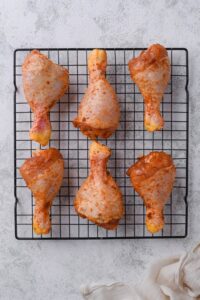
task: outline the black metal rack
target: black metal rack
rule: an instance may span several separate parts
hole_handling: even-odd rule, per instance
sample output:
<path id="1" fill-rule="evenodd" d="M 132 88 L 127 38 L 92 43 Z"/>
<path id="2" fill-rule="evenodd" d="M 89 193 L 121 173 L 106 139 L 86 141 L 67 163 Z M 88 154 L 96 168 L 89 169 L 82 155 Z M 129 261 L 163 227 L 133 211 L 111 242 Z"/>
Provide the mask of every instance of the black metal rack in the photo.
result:
<path id="1" fill-rule="evenodd" d="M 65 172 L 63 184 L 58 195 L 54 201 L 51 211 L 52 229 L 48 235 L 38 236 L 34 234 L 32 225 L 34 205 L 34 201 L 30 191 L 26 186 L 19 172 L 19 168 L 24 160 L 32 156 L 32 152 L 40 146 L 36 143 L 29 140 L 29 131 L 33 117 L 30 108 L 23 95 L 21 69 L 24 58 L 32 49 L 17 49 L 14 53 L 14 177 L 15 203 L 15 235 L 17 239 L 97 239 L 152 238 L 181 238 L 187 236 L 188 214 L 187 196 L 188 190 L 188 114 L 189 110 L 188 77 L 188 51 L 184 48 L 167 48 L 171 62 L 171 79 L 164 96 L 161 106 L 162 113 L 165 120 L 165 125 L 163 130 L 151 133 L 144 130 L 143 119 L 143 100 L 136 86 L 130 78 L 127 64 L 130 58 L 138 55 L 143 48 L 130 48 L 122 49 L 112 48 L 106 49 L 108 57 L 107 78 L 115 89 L 121 106 L 121 121 L 119 129 L 107 140 L 100 140 L 112 149 L 112 154 L 109 164 L 109 169 L 121 188 L 124 197 L 125 207 L 125 214 L 116 231 L 108 231 L 98 227 L 87 220 L 79 217 L 74 211 L 73 202 L 76 191 L 88 174 L 88 147 L 90 142 L 79 130 L 74 128 L 71 121 L 77 113 L 77 108 L 80 101 L 88 84 L 87 61 L 88 52 L 93 49 L 60 48 L 50 49 L 43 47 L 40 51 L 57 63 L 66 67 L 70 74 L 70 86 L 69 91 L 53 108 L 50 113 L 52 128 L 52 136 L 49 145 L 60 149 L 65 161 Z M 153 235 L 146 230 L 145 223 L 145 208 L 140 198 L 134 191 L 129 179 L 126 175 L 127 168 L 140 156 L 154 150 L 163 150 L 172 155 L 177 169 L 176 180 L 172 194 L 164 209 L 165 219 L 165 228 L 160 232 Z"/>

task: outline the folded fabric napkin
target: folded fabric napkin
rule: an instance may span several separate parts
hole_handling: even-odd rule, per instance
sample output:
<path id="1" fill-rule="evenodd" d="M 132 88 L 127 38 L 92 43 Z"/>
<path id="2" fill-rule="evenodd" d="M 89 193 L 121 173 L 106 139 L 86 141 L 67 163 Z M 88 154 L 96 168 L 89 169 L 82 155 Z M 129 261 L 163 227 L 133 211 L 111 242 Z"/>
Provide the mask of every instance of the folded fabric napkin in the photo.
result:
<path id="1" fill-rule="evenodd" d="M 143 282 L 135 286 L 130 286 L 123 283 L 115 283 L 111 285 L 82 286 L 81 291 L 84 299 L 87 300 L 170 300 L 187 300 L 200 299 L 200 244 L 190 252 L 183 255 L 161 260 L 153 264 L 147 277 Z"/>

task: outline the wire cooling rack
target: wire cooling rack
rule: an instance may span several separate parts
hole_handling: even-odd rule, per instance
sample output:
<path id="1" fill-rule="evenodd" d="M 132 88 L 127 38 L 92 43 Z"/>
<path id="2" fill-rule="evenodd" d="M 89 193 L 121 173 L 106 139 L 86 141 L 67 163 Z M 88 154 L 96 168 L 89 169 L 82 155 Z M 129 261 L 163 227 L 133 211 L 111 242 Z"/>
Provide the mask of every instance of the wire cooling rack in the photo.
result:
<path id="1" fill-rule="evenodd" d="M 73 203 L 76 192 L 88 174 L 88 149 L 90 142 L 79 130 L 73 127 L 72 120 L 77 114 L 78 105 L 88 84 L 87 60 L 88 54 L 92 49 L 38 49 L 55 62 L 66 67 L 69 71 L 70 77 L 70 86 L 69 91 L 53 108 L 50 113 L 52 128 L 52 137 L 48 146 L 59 148 L 65 160 L 65 168 L 63 184 L 53 204 L 51 211 L 52 231 L 47 235 L 39 236 L 34 233 L 32 224 L 33 220 L 34 200 L 19 172 L 19 168 L 26 159 L 32 156 L 33 151 L 39 147 L 37 143 L 30 141 L 29 132 L 33 118 L 30 108 L 25 99 L 22 88 L 22 72 L 21 68 L 25 57 L 32 49 L 17 49 L 14 54 L 14 84 L 15 88 L 14 97 L 14 155 L 15 167 L 14 174 L 15 196 L 15 235 L 17 239 L 91 239 L 132 238 L 166 238 L 185 237 L 187 233 L 188 156 L 188 53 L 185 48 L 167 48 L 171 62 L 171 79 L 165 92 L 161 107 L 165 122 L 164 129 L 153 133 L 148 132 L 144 130 L 143 114 L 144 112 L 143 99 L 136 86 L 130 78 L 127 64 L 130 59 L 138 55 L 143 49 L 139 48 L 125 49 L 106 49 L 108 57 L 107 78 L 116 91 L 121 107 L 121 120 L 119 129 L 107 140 L 100 140 L 112 149 L 112 155 L 109 161 L 108 168 L 120 187 L 123 194 L 125 205 L 125 213 L 116 231 L 110 231 L 100 228 L 87 220 L 79 217 L 74 210 Z M 162 231 L 153 235 L 148 232 L 145 226 L 145 208 L 141 199 L 133 190 L 130 180 L 126 175 L 126 171 L 136 160 L 139 156 L 155 151 L 164 151 L 172 155 L 177 171 L 176 180 L 172 194 L 164 209 L 165 225 Z"/>

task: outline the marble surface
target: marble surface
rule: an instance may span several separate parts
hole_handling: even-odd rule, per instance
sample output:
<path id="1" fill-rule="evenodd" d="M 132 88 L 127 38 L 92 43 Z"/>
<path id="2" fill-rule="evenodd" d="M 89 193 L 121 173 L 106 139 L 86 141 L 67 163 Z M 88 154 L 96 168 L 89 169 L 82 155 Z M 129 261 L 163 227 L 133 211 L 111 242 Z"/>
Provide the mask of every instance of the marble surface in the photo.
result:
<path id="1" fill-rule="evenodd" d="M 200 163 L 199 155 L 200 151 L 200 124 L 199 120 L 200 110 L 199 70 L 200 60 L 199 51 L 200 0 L 182 1 L 170 0 L 122 1 L 107 0 L 91 1 L 85 0 L 81 1 L 53 0 L 44 1 L 34 0 L 0 0 L 0 91 L 1 99 L 0 122 L 0 154 L 1 158 L 0 171 L 0 197 L 1 201 L 0 222 L 0 300 L 21 299 L 31 300 L 36 299 L 60 300 L 64 299 L 77 300 L 81 299 L 79 287 L 82 283 L 122 281 L 135 282 L 142 278 L 150 263 L 155 259 L 171 254 L 179 253 L 190 248 L 200 240 L 199 223 L 200 199 L 199 201 Z M 186 239 L 158 240 L 67 241 L 17 241 L 14 237 L 14 228 L 13 207 L 14 203 L 13 188 L 13 49 L 21 47 L 142 47 L 154 42 L 159 42 L 168 46 L 187 47 L 189 51 L 190 63 L 190 136 L 189 203 L 189 234 Z"/>

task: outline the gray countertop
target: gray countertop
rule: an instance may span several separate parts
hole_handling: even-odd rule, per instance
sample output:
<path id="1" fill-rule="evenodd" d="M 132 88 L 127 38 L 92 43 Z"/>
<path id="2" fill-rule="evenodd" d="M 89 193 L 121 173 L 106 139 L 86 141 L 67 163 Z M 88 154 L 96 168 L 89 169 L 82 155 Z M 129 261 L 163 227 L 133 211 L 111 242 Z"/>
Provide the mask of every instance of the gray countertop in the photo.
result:
<path id="1" fill-rule="evenodd" d="M 54 0 L 43 1 L 35 0 L 1 0 L 0 5 L 0 91 L 1 99 L 0 122 L 1 126 L 0 141 L 0 153 L 1 157 L 0 172 L 0 197 L 1 201 L 0 222 L 0 300 L 21 299 L 31 300 L 36 299 L 60 300 L 64 299 L 77 300 L 81 299 L 79 288 L 82 283 L 99 282 L 109 283 L 115 281 L 135 282 L 144 276 L 145 272 L 152 261 L 161 257 L 182 252 L 190 248 L 200 240 L 199 226 L 200 202 L 199 196 L 200 186 L 200 143 L 200 91 L 199 87 L 200 83 L 199 69 L 200 63 L 199 49 L 200 45 L 199 31 L 200 25 L 200 0 L 182 1 L 171 0 L 121 1 L 108 0 L 90 1 L 84 0 L 80 1 Z M 185 47 L 189 49 L 190 72 L 189 90 L 190 94 L 190 140 L 189 197 L 189 236 L 185 239 L 151 240 L 118 240 L 96 241 L 17 241 L 14 237 L 14 226 L 13 209 L 14 205 L 13 188 L 13 61 L 13 49 L 23 47 L 145 47 L 156 41 L 169 47 Z"/>

